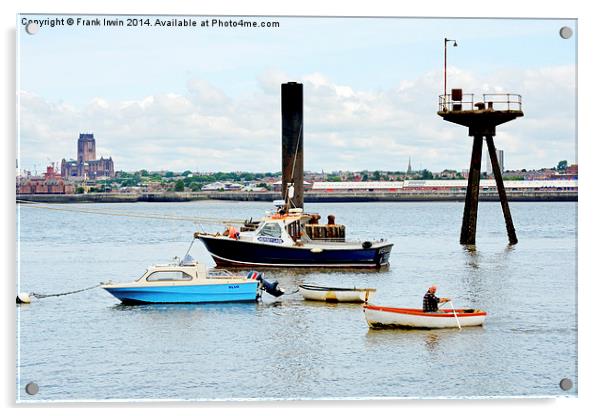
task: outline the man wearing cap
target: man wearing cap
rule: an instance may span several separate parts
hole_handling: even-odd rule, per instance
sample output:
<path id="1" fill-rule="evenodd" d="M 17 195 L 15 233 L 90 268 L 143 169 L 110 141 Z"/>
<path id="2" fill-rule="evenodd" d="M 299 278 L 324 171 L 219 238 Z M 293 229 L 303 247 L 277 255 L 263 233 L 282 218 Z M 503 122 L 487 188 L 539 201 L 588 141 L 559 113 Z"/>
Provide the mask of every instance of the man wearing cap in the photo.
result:
<path id="1" fill-rule="evenodd" d="M 449 301 L 452 299 L 446 298 L 439 298 L 435 296 L 435 294 L 437 289 L 436 285 L 432 285 L 425 294 L 423 298 L 423 312 L 438 312 L 438 303 L 444 303 Z"/>

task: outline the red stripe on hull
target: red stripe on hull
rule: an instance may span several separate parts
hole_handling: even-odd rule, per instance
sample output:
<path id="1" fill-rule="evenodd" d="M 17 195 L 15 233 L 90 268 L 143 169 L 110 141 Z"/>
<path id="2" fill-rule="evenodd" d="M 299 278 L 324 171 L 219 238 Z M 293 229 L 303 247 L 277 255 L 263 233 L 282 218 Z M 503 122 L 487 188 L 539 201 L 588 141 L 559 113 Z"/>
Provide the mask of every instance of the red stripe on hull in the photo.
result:
<path id="1" fill-rule="evenodd" d="M 397 308 L 380 306 L 372 305 L 365 305 L 364 308 L 372 310 L 411 315 L 425 316 L 441 318 L 455 318 L 453 310 L 449 309 L 444 309 L 440 310 L 444 313 L 438 312 L 424 312 L 420 309 L 406 308 Z M 475 312 L 467 313 L 463 313 L 464 309 L 457 309 L 455 314 L 459 317 L 481 316 L 485 316 L 488 314 L 484 311 Z"/>

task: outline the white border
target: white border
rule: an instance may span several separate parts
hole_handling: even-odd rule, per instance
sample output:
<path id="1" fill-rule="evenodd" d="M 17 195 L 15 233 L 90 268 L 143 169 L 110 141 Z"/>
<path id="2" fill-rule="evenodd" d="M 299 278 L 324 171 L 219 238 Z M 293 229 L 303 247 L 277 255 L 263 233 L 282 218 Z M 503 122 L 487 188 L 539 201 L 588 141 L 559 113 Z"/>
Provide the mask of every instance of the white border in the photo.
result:
<path id="1" fill-rule="evenodd" d="M 178 407 L 177 414 L 239 414 L 244 411 L 253 414 L 305 414 L 309 411 L 362 413 L 397 414 L 401 411 L 439 413 L 449 415 L 472 413 L 504 414 L 518 410 L 549 415 L 575 413 L 589 414 L 588 410 L 599 402 L 600 358 L 595 349 L 599 344 L 595 339 L 600 324 L 587 311 L 600 305 L 600 272 L 594 261 L 597 254 L 598 232 L 602 230 L 593 185 L 596 175 L 600 175 L 597 162 L 599 155 L 599 131 L 593 129 L 593 121 L 599 119 L 600 84 L 599 80 L 600 66 L 601 15 L 594 2 L 571 2 L 565 1 L 527 2 L 523 0 L 485 1 L 437 1 L 401 2 L 391 5 L 379 0 L 364 1 L 358 4 L 340 1 L 306 0 L 302 2 L 262 1 L 244 1 L 198 2 L 190 0 L 148 0 L 144 1 L 126 0 L 83 1 L 71 0 L 9 0 L 2 3 L 0 16 L 3 32 L 2 122 L 4 150 L 3 201 L 2 205 L 4 225 L 2 259 L 8 270 L 3 275 L 5 287 L 4 333 L 2 369 L 3 404 L 10 415 L 17 411 L 28 414 L 40 411 L 47 415 L 81 414 L 81 407 L 86 407 L 85 413 L 104 415 L 107 411 L 120 414 L 163 414 L 167 408 Z M 579 52 L 579 161 L 580 167 L 579 224 L 587 224 L 579 230 L 579 399 L 545 399 L 473 401 L 447 400 L 339 402 L 277 402 L 269 403 L 247 402 L 191 404 L 154 403 L 125 405 L 110 403 L 99 405 L 72 404 L 14 407 L 15 393 L 15 316 L 13 279 L 10 274 L 15 272 L 15 220 L 14 197 L 15 124 L 14 93 L 15 16 L 17 12 L 94 13 L 116 13 L 276 15 L 367 15 L 470 17 L 529 17 L 578 18 Z"/>

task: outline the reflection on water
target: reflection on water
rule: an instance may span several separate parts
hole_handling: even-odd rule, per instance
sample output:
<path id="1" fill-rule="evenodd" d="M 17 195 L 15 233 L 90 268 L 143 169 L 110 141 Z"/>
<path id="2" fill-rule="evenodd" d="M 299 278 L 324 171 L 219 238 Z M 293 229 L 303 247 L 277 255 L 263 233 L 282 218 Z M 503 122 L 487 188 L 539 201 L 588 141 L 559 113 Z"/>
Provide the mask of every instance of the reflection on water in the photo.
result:
<path id="1" fill-rule="evenodd" d="M 101 288 L 58 298 L 40 299 L 17 308 L 20 338 L 17 389 L 20 400 L 291 398 L 552 395 L 563 394 L 557 386 L 561 377 L 570 377 L 576 383 L 576 308 L 575 203 L 536 203 L 511 205 L 520 244 L 508 247 L 498 204 L 480 205 L 478 245 L 467 249 L 457 242 L 462 203 L 389 203 L 343 204 L 307 204 L 309 211 L 335 214 L 338 222 L 345 224 L 350 238 L 361 240 L 388 236 L 394 244 L 389 267 L 378 271 L 346 270 L 266 269 L 266 278 L 277 281 L 289 293 L 277 299 L 265 294 L 259 303 L 250 303 L 124 306 Z M 21 271 L 19 292 L 57 293 L 94 285 L 102 280 L 132 281 L 150 264 L 164 262 L 187 251 L 195 227 L 185 223 L 153 221 L 131 218 L 98 218 L 89 215 L 21 209 Z M 342 287 L 375 287 L 369 302 L 378 305 L 421 308 L 424 291 L 435 282 L 442 297 L 451 297 L 456 308 L 478 308 L 489 312 L 484 327 L 440 330 L 372 330 L 367 327 L 361 304 L 333 304 L 305 301 L 295 290 L 300 283 Z M 267 210 L 269 203 L 210 202 L 120 205 L 107 208 L 183 216 L 247 218 Z M 213 261 L 202 245 L 193 245 L 191 255 L 212 266 Z M 41 390 L 36 396 L 23 395 L 24 384 L 35 379 Z M 539 300 L 534 304 L 531 294 L 536 292 Z"/>
<path id="2" fill-rule="evenodd" d="M 435 332 L 431 331 L 429 331 L 425 337 L 425 343 L 426 349 L 430 352 L 435 352 L 439 346 L 440 336 L 437 332 L 441 332 L 439 331 Z"/>
<path id="3" fill-rule="evenodd" d="M 447 347 L 446 343 L 450 341 L 458 345 L 464 344 L 468 347 L 473 337 L 485 331 L 485 327 L 467 327 L 460 330 L 457 328 L 433 329 L 421 329 L 391 328 L 387 329 L 369 328 L 365 333 L 366 344 L 376 346 L 385 347 L 393 343 L 398 344 L 423 345 L 426 351 L 430 353 L 445 353 Z"/>
<path id="4" fill-rule="evenodd" d="M 253 302 L 224 302 L 222 303 L 196 303 L 174 304 L 167 303 L 161 304 L 129 304 L 117 303 L 109 307 L 114 311 L 124 313 L 126 312 L 151 314 L 155 313 L 176 314 L 188 314 L 200 311 L 204 313 L 236 313 L 250 311 L 255 311 L 257 308 L 257 303 Z"/>
<path id="5" fill-rule="evenodd" d="M 470 267 L 476 270 L 478 270 L 479 266 L 479 254 L 475 245 L 464 245 L 463 247 L 464 249 L 465 254 L 466 252 L 467 263 Z"/>

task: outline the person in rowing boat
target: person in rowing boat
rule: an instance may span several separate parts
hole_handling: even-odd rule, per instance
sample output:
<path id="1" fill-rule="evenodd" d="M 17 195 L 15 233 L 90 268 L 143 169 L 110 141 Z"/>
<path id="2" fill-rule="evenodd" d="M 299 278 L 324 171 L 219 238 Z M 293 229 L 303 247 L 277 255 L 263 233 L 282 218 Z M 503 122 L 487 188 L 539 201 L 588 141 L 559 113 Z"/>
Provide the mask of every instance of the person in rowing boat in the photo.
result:
<path id="1" fill-rule="evenodd" d="M 436 291 L 437 289 L 436 285 L 432 285 L 427 291 L 423 298 L 423 312 L 437 312 L 439 303 L 445 303 L 450 301 L 452 299 L 446 298 L 439 298 L 435 296 Z"/>

